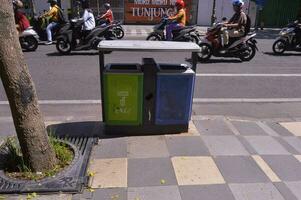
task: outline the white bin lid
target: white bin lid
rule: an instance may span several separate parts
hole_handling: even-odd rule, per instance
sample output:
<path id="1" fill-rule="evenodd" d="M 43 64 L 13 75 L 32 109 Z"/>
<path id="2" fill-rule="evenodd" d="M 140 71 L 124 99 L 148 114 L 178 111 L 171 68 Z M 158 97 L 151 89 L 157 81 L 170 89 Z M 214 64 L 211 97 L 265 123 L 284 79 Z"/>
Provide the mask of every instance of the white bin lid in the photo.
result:
<path id="1" fill-rule="evenodd" d="M 129 40 L 103 40 L 105 41 L 101 41 L 98 45 L 98 49 L 101 51 L 134 51 L 155 52 L 200 52 L 200 49 L 198 45 L 194 43 L 190 42 L 181 42 L 159 41 L 149 41 Z"/>

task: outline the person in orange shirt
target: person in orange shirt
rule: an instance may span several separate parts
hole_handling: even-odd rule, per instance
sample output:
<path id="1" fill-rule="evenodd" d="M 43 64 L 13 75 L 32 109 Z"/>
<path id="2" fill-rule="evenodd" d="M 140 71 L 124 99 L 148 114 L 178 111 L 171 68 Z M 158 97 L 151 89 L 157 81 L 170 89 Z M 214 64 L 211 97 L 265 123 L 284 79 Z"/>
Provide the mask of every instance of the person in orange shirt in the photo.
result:
<path id="1" fill-rule="evenodd" d="M 173 40 L 172 39 L 172 31 L 175 30 L 179 29 L 185 26 L 186 24 L 186 14 L 184 8 L 185 5 L 183 0 L 177 0 L 175 5 L 177 9 L 177 14 L 168 18 L 170 20 L 175 20 L 170 25 L 166 27 L 166 39 L 169 41 Z"/>
<path id="2" fill-rule="evenodd" d="M 101 27 L 104 27 L 112 23 L 114 19 L 112 9 L 111 11 L 111 7 L 109 3 L 105 3 L 104 6 L 106 10 L 106 11 L 103 15 L 98 18 L 103 19 L 103 21 L 101 23 Z"/>

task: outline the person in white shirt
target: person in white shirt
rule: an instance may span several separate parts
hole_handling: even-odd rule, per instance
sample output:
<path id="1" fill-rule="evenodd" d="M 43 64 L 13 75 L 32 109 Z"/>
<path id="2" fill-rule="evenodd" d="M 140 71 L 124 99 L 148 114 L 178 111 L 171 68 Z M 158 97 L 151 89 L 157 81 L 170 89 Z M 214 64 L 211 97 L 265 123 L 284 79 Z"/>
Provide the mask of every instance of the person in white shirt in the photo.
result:
<path id="1" fill-rule="evenodd" d="M 85 38 L 95 27 L 95 19 L 93 13 L 91 9 L 89 9 L 89 4 L 88 0 L 84 0 L 82 1 L 82 5 L 83 11 L 84 9 L 83 15 L 81 19 L 82 20 L 84 21 L 83 28 L 83 37 Z"/>

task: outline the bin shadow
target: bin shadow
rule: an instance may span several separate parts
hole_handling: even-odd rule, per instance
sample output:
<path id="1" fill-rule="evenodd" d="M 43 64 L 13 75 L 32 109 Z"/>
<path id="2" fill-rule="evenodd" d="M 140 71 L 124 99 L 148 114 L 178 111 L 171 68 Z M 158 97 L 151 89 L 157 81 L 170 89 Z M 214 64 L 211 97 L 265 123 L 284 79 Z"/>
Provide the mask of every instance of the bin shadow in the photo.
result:
<path id="1" fill-rule="evenodd" d="M 167 133 L 147 133 L 147 131 L 144 133 L 139 132 L 139 134 L 134 132 L 132 133 L 124 134 L 118 134 L 118 132 L 110 134 L 106 134 L 105 130 L 105 126 L 103 122 L 99 121 L 86 121 L 82 122 L 74 122 L 55 124 L 49 125 L 46 127 L 49 134 L 50 135 L 56 136 L 60 138 L 71 137 L 71 138 L 90 137 L 102 139 L 119 138 L 123 137 L 140 136 L 149 136 L 160 135 L 169 134 Z M 172 134 L 178 134 L 176 133 L 169 133 Z"/>

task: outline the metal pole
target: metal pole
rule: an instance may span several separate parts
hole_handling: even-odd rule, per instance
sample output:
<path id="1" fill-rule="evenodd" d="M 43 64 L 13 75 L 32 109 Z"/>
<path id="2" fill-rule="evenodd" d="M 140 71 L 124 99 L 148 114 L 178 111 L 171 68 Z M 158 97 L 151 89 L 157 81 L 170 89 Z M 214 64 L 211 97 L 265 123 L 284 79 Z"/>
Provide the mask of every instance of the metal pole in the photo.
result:
<path id="1" fill-rule="evenodd" d="M 102 119 L 105 124 L 106 121 L 105 116 L 105 112 L 104 108 L 105 109 L 104 105 L 106 102 L 104 100 L 104 87 L 103 83 L 104 83 L 103 77 L 103 73 L 105 65 L 104 55 L 104 51 L 99 51 L 99 61 L 100 77 L 100 81 L 101 97 L 102 113 Z"/>
<path id="2" fill-rule="evenodd" d="M 99 17 L 100 13 L 99 0 L 96 0 L 97 4 L 97 14 Z"/>
<path id="3" fill-rule="evenodd" d="M 216 0 L 213 0 L 212 14 L 211 19 L 211 24 L 213 24 L 215 22 L 216 18 Z"/>

